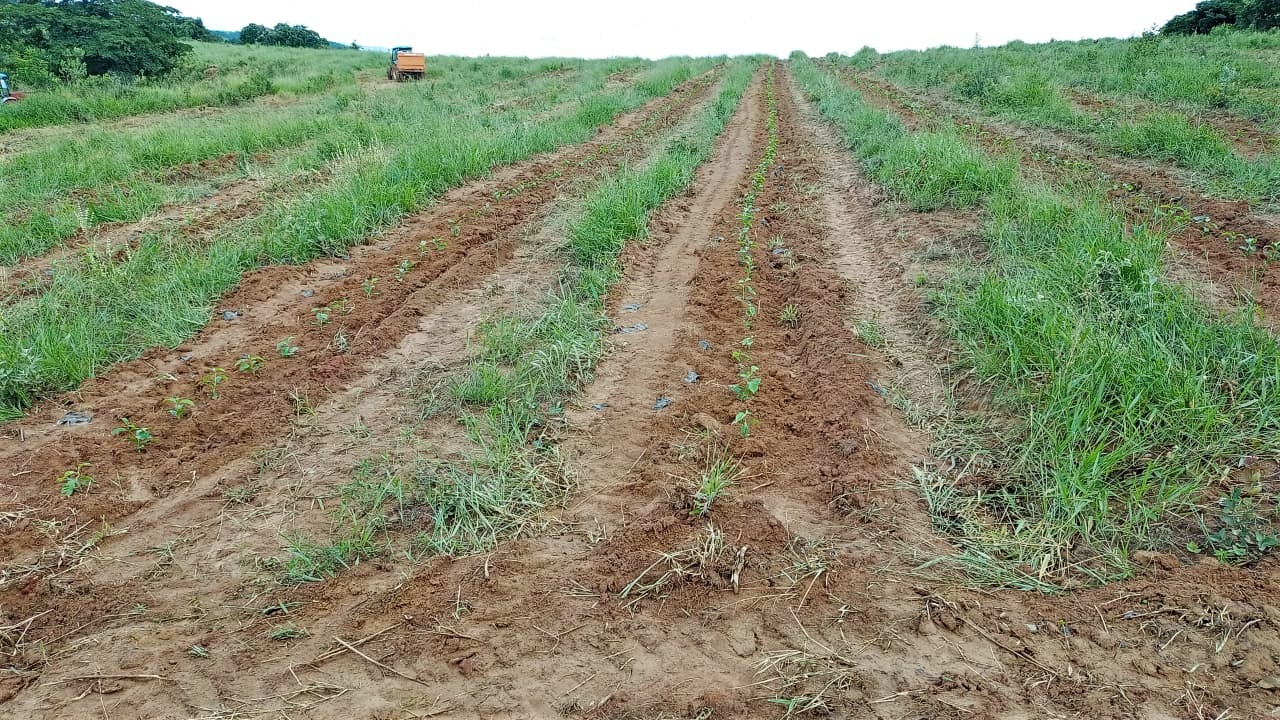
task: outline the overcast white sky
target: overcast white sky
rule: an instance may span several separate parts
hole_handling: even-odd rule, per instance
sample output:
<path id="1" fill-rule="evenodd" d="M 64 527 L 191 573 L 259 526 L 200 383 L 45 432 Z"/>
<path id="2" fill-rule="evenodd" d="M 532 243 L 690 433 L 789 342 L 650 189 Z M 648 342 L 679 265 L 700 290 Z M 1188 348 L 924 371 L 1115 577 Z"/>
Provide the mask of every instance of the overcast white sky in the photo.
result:
<path id="1" fill-rule="evenodd" d="M 597 57 L 744 54 L 759 52 L 782 56 L 797 48 L 815 56 L 832 51 L 850 53 L 868 44 L 882 51 L 943 45 L 972 46 L 977 35 L 982 45 L 998 45 L 1016 39 L 1032 42 L 1091 37 L 1128 37 L 1192 8 L 1195 0 L 982 0 L 884 0 L 843 2 L 810 0 L 639 0 L 467 1 L 345 0 L 340 2 L 308 0 L 157 0 L 189 15 L 202 17 L 210 29 L 236 30 L 251 22 L 303 24 L 334 41 L 385 47 L 406 44 L 431 54 Z"/>

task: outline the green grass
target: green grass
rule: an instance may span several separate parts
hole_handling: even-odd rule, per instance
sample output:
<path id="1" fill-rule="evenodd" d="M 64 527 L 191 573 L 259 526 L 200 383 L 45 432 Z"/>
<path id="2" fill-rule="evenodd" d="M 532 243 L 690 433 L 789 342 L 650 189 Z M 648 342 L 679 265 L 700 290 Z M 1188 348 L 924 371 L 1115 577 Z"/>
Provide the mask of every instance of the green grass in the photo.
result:
<path id="1" fill-rule="evenodd" d="M 1274 51 L 1280 47 L 1280 32 L 1218 31 L 1208 35 L 1062 41 L 1034 44 L 1015 41 L 997 48 L 937 48 L 924 51 L 903 51 L 876 56 L 878 71 L 890 79 L 915 87 L 984 86 L 994 89 L 996 97 L 1009 93 L 1010 89 L 1035 77 L 1047 82 L 1035 94 L 1051 92 L 1053 88 L 1073 88 L 1118 100 L 1134 97 L 1187 111 L 1227 110 L 1275 127 L 1280 120 L 1280 78 L 1274 71 Z"/>
<path id="2" fill-rule="evenodd" d="M 839 117 L 846 144 L 878 181 L 910 201 L 917 210 L 928 210 L 949 207 L 962 208 L 971 206 L 987 195 L 1011 187 L 1017 162 L 1008 157 L 993 161 L 967 142 L 957 130 L 947 127 L 936 131 L 912 134 L 907 132 L 900 119 L 875 109 L 863 102 L 856 93 L 843 87 L 837 79 L 819 70 L 809 61 L 802 61 L 795 64 L 797 76 L 808 93 L 817 100 L 821 114 L 826 117 Z"/>
<path id="3" fill-rule="evenodd" d="M 970 148 L 964 153 L 973 166 L 971 174 L 953 176 L 951 196 L 986 210 L 987 264 L 958 270 L 931 302 L 981 385 L 992 393 L 993 409 L 1014 423 L 998 434 L 988 422 L 975 424 L 1003 473 L 1000 481 L 978 492 L 926 484 L 939 526 L 960 536 L 961 560 L 983 577 L 1016 586 L 1043 589 L 1067 572 L 1082 572 L 1099 581 L 1127 574 L 1129 551 L 1140 547 L 1181 545 L 1213 521 L 1200 514 L 1206 490 L 1242 458 L 1280 452 L 1280 344 L 1245 311 L 1238 317 L 1218 317 L 1165 277 L 1162 262 L 1169 227 L 1159 222 L 1127 227 L 1123 213 L 1107 201 L 1103 189 L 1083 184 L 1044 185 L 1006 174 L 1006 162 Z M 804 58 L 795 59 L 795 76 L 871 172 L 912 203 L 935 195 L 918 184 L 894 182 L 899 173 L 912 173 L 875 151 L 889 143 L 915 144 L 918 156 L 945 159 L 953 153 L 929 133 L 904 134 L 898 125 Z M 1008 176 L 1006 181 L 973 187 L 974 174 Z M 1030 567 L 1039 585 L 1025 581 Z"/>
<path id="4" fill-rule="evenodd" d="M 990 114 L 1030 126 L 1076 131 L 1105 151 L 1168 162 L 1187 170 L 1198 184 L 1216 195 L 1275 206 L 1280 203 L 1280 158 L 1273 152 L 1246 159 L 1235 152 L 1221 130 L 1198 118 L 1202 115 L 1229 110 L 1253 119 L 1274 132 L 1280 131 L 1280 81 L 1268 63 L 1251 55 L 1254 44 L 1275 45 L 1275 33 L 1231 32 L 1203 36 L 1091 41 L 1031 45 L 1016 42 L 1003 47 L 966 49 L 944 48 L 877 55 L 877 73 L 893 82 L 920 89 L 939 89 Z M 1069 89 L 1098 94 L 1119 104 L 1098 114 L 1076 108 L 1066 95 Z M 834 58 L 838 64 L 867 68 L 865 58 Z M 1138 109 L 1130 102 L 1136 99 L 1159 106 L 1159 110 Z"/>
<path id="5" fill-rule="evenodd" d="M 726 71 L 717 96 L 663 141 L 644 164 L 626 165 L 588 193 L 570 227 L 565 264 L 556 287 L 535 312 L 508 314 L 484 325 L 477 357 L 446 389 L 473 448 L 467 463 L 420 462 L 409 467 L 386 459 L 378 463 L 382 477 L 395 477 L 405 499 L 400 513 L 430 513 L 430 528 L 415 537 L 408 555 L 466 555 L 486 551 L 500 541 L 522 534 L 543 510 L 567 497 L 574 487 L 551 438 L 544 433 L 550 419 L 559 415 L 565 402 L 587 381 L 604 351 L 603 339 L 611 323 L 605 312 L 605 297 L 620 275 L 619 256 L 626 243 L 644 237 L 650 213 L 689 185 L 698 166 L 709 157 L 716 139 L 735 110 L 757 63 L 735 60 Z M 318 544 L 292 539 L 289 564 L 303 569 L 291 577 L 303 580 L 334 573 L 362 556 L 364 532 L 372 526 L 357 511 L 349 520 L 340 518 L 338 539 Z"/>
<path id="6" fill-rule="evenodd" d="M 209 245 L 191 245 L 178 236 L 147 237 L 121 258 L 86 255 L 74 270 L 55 274 L 46 292 L 0 306 L 0 418 L 12 418 L 42 395 L 72 388 L 115 362 L 133 357 L 154 345 L 176 345 L 208 322 L 211 304 L 249 269 L 269 263 L 298 263 L 325 254 L 337 255 L 432 201 L 446 189 L 504 165 L 565 144 L 586 141 L 596 132 L 601 115 L 580 112 L 577 103 L 564 100 L 597 99 L 615 109 L 634 108 L 652 96 L 635 84 L 605 88 L 607 76 L 626 61 L 580 62 L 587 71 L 567 82 L 548 76 L 556 88 L 548 88 L 528 107 L 488 113 L 493 96 L 464 77 L 370 101 L 367 109 L 415 136 L 417 141 L 380 145 L 331 165 L 331 179 L 322 187 L 274 205 L 252 221 L 221 234 Z M 678 82 L 713 66 L 714 60 L 673 59 L 653 64 L 639 74 L 648 87 L 669 90 Z M 486 72 L 496 72 L 506 63 L 474 61 Z M 528 118 L 547 109 L 553 112 L 535 122 Z"/>
<path id="7" fill-rule="evenodd" d="M 182 189 L 169 176 L 176 167 L 233 155 L 243 167 L 257 154 L 274 153 L 286 173 L 314 172 L 374 146 L 403 146 L 414 142 L 417 118 L 427 104 L 446 102 L 459 114 L 481 119 L 506 102 L 514 107 L 499 114 L 514 118 L 526 113 L 517 106 L 536 98 L 541 109 L 577 96 L 584 101 L 580 122 L 594 124 L 606 123 L 628 98 L 617 93 L 597 94 L 608 74 L 620 69 L 639 69 L 634 61 L 608 61 L 555 66 L 544 74 L 525 72 L 509 77 L 510 61 L 442 59 L 436 63 L 442 79 L 378 90 L 348 87 L 292 105 L 243 107 L 210 117 L 169 117 L 137 127 L 108 128 L 98 127 L 75 133 L 63 133 L 0 162 L 0 202 L 11 222 L 0 228 L 0 264 L 45 252 L 81 229 L 104 223 L 136 220 L 181 197 Z M 660 71 L 652 77 L 661 87 L 664 77 Z M 543 67 L 543 63 L 525 63 L 528 68 Z"/>
<path id="8" fill-rule="evenodd" d="M 335 49 L 318 50 L 205 43 L 191 43 L 195 50 L 172 75 L 161 79 L 122 80 L 110 77 L 96 77 L 69 84 L 26 87 L 27 100 L 0 108 L 0 133 L 11 130 L 81 122 L 91 123 L 129 116 L 197 107 L 237 106 L 267 95 L 309 95 L 355 84 L 357 76 L 380 75 L 388 64 L 384 53 Z M 25 79 L 17 76 L 13 80 L 21 85 Z"/>

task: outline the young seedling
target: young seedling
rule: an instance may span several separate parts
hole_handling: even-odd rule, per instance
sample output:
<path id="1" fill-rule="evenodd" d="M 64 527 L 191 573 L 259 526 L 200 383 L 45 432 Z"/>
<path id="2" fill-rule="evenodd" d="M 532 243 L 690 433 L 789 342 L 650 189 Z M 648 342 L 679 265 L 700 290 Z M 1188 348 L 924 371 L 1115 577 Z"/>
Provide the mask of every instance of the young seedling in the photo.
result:
<path id="1" fill-rule="evenodd" d="M 367 299 L 370 298 L 376 293 L 376 286 L 379 281 L 379 277 L 372 277 L 365 279 L 362 283 L 362 289 Z"/>
<path id="2" fill-rule="evenodd" d="M 741 437 L 745 438 L 749 437 L 753 427 L 757 424 L 758 421 L 750 410 L 742 410 L 737 413 L 732 423 L 739 427 Z"/>
<path id="3" fill-rule="evenodd" d="M 792 328 L 797 328 L 800 322 L 801 311 L 799 306 L 795 304 L 788 304 L 779 312 L 779 322 L 783 325 Z"/>
<path id="4" fill-rule="evenodd" d="M 331 318 L 330 314 L 327 308 L 315 308 L 312 310 L 315 320 L 315 324 L 319 326 L 323 326 L 328 324 Z"/>
<path id="5" fill-rule="evenodd" d="M 211 399 L 217 400 L 219 397 L 219 387 L 228 380 L 228 376 L 225 370 L 219 367 L 213 367 L 201 377 L 200 383 L 205 386 L 210 395 Z"/>
<path id="6" fill-rule="evenodd" d="M 744 401 L 749 400 L 757 394 L 759 390 L 762 378 L 758 374 L 759 370 L 758 366 L 753 365 L 741 368 L 738 374 L 743 383 L 731 385 L 730 388 L 738 399 Z"/>
<path id="7" fill-rule="evenodd" d="M 261 356 L 253 355 L 245 355 L 236 360 L 236 366 L 238 372 L 245 373 L 249 373 L 257 376 L 264 366 L 264 360 Z"/>
<path id="8" fill-rule="evenodd" d="M 130 441 L 134 443 L 136 449 L 140 452 L 145 451 L 147 445 L 153 440 L 153 436 L 148 428 L 139 426 L 134 423 L 127 417 L 121 417 L 120 420 L 122 424 L 112 431 L 112 435 L 125 435 Z"/>
<path id="9" fill-rule="evenodd" d="M 86 491 L 93 484 L 93 478 L 84 472 L 85 468 L 90 467 L 90 463 L 79 463 L 75 469 L 65 471 L 58 481 L 61 494 L 65 496 L 69 497 L 80 491 Z"/>
<path id="10" fill-rule="evenodd" d="M 299 351 L 299 347 L 293 344 L 294 340 L 293 336 L 290 336 L 277 343 L 276 347 L 281 357 L 286 358 L 294 357 Z"/>
<path id="11" fill-rule="evenodd" d="M 414 260 L 405 259 L 397 266 L 397 281 L 401 281 L 416 264 Z"/>
<path id="12" fill-rule="evenodd" d="M 181 419 L 191 412 L 195 405 L 194 401 L 188 398 L 176 397 L 170 397 L 165 400 L 170 405 L 169 414 L 177 419 Z"/>
<path id="13" fill-rule="evenodd" d="M 208 659 L 211 657 L 211 653 L 207 649 L 202 646 L 197 644 L 190 647 L 188 651 L 188 654 L 194 657 L 202 659 Z"/>

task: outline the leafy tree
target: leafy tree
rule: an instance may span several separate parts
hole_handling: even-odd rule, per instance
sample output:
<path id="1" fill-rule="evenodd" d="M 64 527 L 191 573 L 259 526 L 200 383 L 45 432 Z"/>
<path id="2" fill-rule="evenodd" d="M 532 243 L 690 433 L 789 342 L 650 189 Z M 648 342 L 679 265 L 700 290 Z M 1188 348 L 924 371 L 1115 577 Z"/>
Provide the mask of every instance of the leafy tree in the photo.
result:
<path id="1" fill-rule="evenodd" d="M 239 35 L 239 42 L 243 44 L 255 44 L 260 43 L 265 36 L 270 32 L 265 26 L 255 23 L 250 23 L 241 29 Z"/>
<path id="2" fill-rule="evenodd" d="M 145 0 L 19 0 L 5 3 L 0 18 L 0 49 L 7 55 L 30 57 L 32 50 L 45 59 L 46 71 L 68 76 L 114 74 L 133 76 L 166 74 L 192 49 L 181 39 L 196 37 L 207 40 L 208 32 L 200 22 L 180 15 L 177 10 L 160 6 Z"/>
<path id="3" fill-rule="evenodd" d="M 301 25 L 291 25 L 284 23 L 278 23 L 272 29 L 255 23 L 246 26 L 240 30 L 240 42 L 244 44 L 254 44 L 295 47 L 320 48 L 328 47 L 330 43 L 315 32 Z"/>
<path id="4" fill-rule="evenodd" d="M 1165 24 L 1161 31 L 1165 34 L 1200 34 L 1207 33 L 1214 27 L 1224 24 L 1234 24 L 1237 18 L 1236 9 L 1236 3 L 1231 0 L 1205 0 L 1196 4 L 1194 10 L 1174 17 Z"/>
<path id="5" fill-rule="evenodd" d="M 1280 28 L 1280 0 L 1256 0 L 1241 7 L 1236 23 L 1238 27 L 1245 27 L 1260 30 L 1267 30 Z"/>
<path id="6" fill-rule="evenodd" d="M 1280 27 L 1280 0 L 1205 0 L 1196 4 L 1194 10 L 1174 17 L 1163 26 L 1161 32 L 1165 34 L 1204 34 L 1221 25 L 1229 25 L 1241 29 L 1265 30 Z"/>

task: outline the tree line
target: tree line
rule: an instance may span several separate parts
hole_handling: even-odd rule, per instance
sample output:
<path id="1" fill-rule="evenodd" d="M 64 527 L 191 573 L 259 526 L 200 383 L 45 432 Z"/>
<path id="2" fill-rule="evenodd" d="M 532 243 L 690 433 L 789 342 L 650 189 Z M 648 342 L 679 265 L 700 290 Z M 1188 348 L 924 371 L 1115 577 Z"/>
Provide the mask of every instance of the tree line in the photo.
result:
<path id="1" fill-rule="evenodd" d="M 1210 32 L 1214 28 L 1220 26 L 1228 26 L 1240 29 L 1268 30 L 1280 27 L 1280 0 L 1205 0 L 1196 4 L 1193 10 L 1170 19 L 1160 31 L 1165 34 L 1201 34 Z"/>
<path id="2" fill-rule="evenodd" d="M 185 17 L 177 10 L 144 0 L 0 0 L 0 69 L 28 86 L 48 84 L 56 80 L 75 81 L 89 76 L 110 75 L 131 78 L 156 77 L 171 73 L 193 49 L 187 41 L 224 42 L 223 35 L 208 30 L 199 18 Z M 271 28 L 251 23 L 239 32 L 240 43 L 320 48 L 332 44 L 305 26 L 281 23 Z"/>

